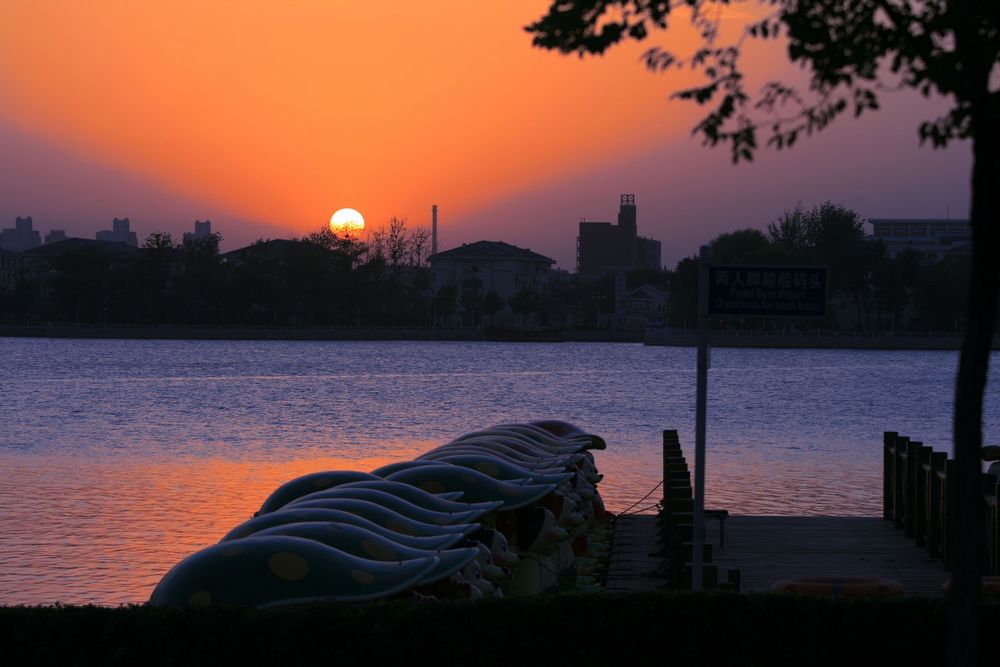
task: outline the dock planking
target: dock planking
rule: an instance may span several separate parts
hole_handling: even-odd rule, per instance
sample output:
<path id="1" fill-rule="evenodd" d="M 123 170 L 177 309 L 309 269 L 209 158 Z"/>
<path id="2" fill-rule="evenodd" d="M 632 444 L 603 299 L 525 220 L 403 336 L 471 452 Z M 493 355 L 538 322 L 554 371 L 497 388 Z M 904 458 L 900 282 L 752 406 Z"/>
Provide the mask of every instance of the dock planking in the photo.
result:
<path id="1" fill-rule="evenodd" d="M 616 592 L 650 591 L 663 588 L 667 582 L 662 576 L 658 576 L 655 571 L 661 564 L 661 558 L 654 554 L 662 548 L 658 542 L 656 517 L 652 515 L 625 515 L 616 520 L 615 533 L 609 560 L 608 574 L 604 590 Z"/>
<path id="2" fill-rule="evenodd" d="M 774 582 L 785 578 L 829 576 L 838 577 L 861 576 L 885 578 L 900 582 L 909 595 L 940 597 L 942 583 L 948 577 L 939 560 L 928 558 L 926 550 L 916 546 L 889 522 L 879 517 L 779 516 L 733 516 L 726 521 L 726 545 L 720 549 L 717 522 L 706 523 L 706 541 L 713 544 L 713 560 L 721 570 L 738 568 L 741 572 L 743 592 L 766 592 Z M 606 589 L 616 591 L 638 591 L 662 588 L 665 582 L 653 573 L 660 561 L 653 554 L 660 548 L 656 541 L 656 518 L 651 515 L 637 515 L 620 518 L 610 562 Z"/>

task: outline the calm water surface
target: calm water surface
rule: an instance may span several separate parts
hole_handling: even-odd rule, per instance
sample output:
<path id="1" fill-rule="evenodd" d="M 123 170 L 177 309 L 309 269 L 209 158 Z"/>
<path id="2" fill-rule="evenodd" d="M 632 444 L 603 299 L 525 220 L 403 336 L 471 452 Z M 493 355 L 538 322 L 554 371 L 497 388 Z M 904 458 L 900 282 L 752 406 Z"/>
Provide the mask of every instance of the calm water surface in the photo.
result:
<path id="1" fill-rule="evenodd" d="M 144 601 L 164 572 L 182 557 L 213 542 L 254 512 L 273 488 L 296 475 L 326 469 L 370 470 L 390 461 L 407 459 L 470 430 L 497 423 L 554 417 L 569 420 L 606 437 L 609 448 L 596 456 L 606 478 L 600 487 L 610 510 L 625 510 L 659 481 L 661 430 L 675 427 L 691 460 L 694 437 L 694 349 L 614 344 L 539 344 L 350 342 L 112 341 L 0 339 L 0 604 L 77 603 L 118 604 Z M 948 450 L 956 352 L 920 352 L 715 349 L 709 378 L 708 505 L 746 514 L 880 514 L 881 432 L 894 429 Z M 987 395 L 985 436 L 1000 440 L 1000 398 L 992 385 Z"/>

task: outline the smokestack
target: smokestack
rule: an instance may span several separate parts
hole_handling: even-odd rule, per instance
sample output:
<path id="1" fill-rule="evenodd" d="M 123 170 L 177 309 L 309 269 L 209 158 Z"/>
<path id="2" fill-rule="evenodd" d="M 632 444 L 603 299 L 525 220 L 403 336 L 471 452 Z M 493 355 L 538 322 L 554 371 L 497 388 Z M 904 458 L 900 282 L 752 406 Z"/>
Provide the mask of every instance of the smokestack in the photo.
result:
<path id="1" fill-rule="evenodd" d="M 437 204 L 432 205 L 432 243 L 431 254 L 436 254 L 438 251 L 438 243 L 437 220 Z"/>

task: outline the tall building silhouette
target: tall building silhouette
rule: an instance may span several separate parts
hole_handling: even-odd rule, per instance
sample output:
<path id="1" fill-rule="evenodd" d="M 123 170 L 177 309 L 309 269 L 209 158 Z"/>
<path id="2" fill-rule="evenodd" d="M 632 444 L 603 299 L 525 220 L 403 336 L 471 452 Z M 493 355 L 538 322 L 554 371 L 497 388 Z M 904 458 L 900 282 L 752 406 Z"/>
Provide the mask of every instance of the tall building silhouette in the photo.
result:
<path id="1" fill-rule="evenodd" d="M 109 231 L 107 230 L 96 232 L 96 239 L 100 241 L 106 241 L 124 243 L 133 247 L 138 247 L 138 243 L 136 233 L 129 230 L 130 222 L 128 217 L 120 219 L 116 218 L 113 219 L 113 229 Z"/>
<path id="2" fill-rule="evenodd" d="M 39 232 L 33 229 L 33 221 L 31 216 L 24 217 L 16 217 L 14 228 L 6 228 L 0 231 L 0 249 L 16 252 L 21 252 L 41 246 L 41 238 Z"/>
<path id="3" fill-rule="evenodd" d="M 661 256 L 661 241 L 637 236 L 637 212 L 634 194 L 621 194 L 617 225 L 613 225 L 609 222 L 598 222 L 582 220 L 579 224 L 579 235 L 577 239 L 577 271 L 582 274 L 596 275 L 606 272 L 639 268 L 660 268 Z"/>
<path id="4" fill-rule="evenodd" d="M 66 240 L 68 238 L 64 230 L 58 229 L 54 229 L 45 235 L 44 240 L 44 244 L 48 245 L 51 244 Z"/>
<path id="5" fill-rule="evenodd" d="M 209 220 L 202 221 L 196 220 L 194 224 L 194 232 L 185 232 L 183 235 L 183 241 L 191 241 L 207 237 L 212 234 L 211 225 L 211 221 Z"/>

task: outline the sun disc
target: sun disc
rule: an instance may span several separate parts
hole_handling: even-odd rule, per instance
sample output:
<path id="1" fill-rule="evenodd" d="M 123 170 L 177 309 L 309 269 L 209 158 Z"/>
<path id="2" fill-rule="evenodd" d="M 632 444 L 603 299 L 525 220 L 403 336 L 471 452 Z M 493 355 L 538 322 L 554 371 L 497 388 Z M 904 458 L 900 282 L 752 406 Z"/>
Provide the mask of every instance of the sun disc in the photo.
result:
<path id="1" fill-rule="evenodd" d="M 335 212 L 330 220 L 330 228 L 333 232 L 350 233 L 357 233 L 363 230 L 365 224 L 362 214 L 357 210 L 350 208 L 342 208 Z"/>

